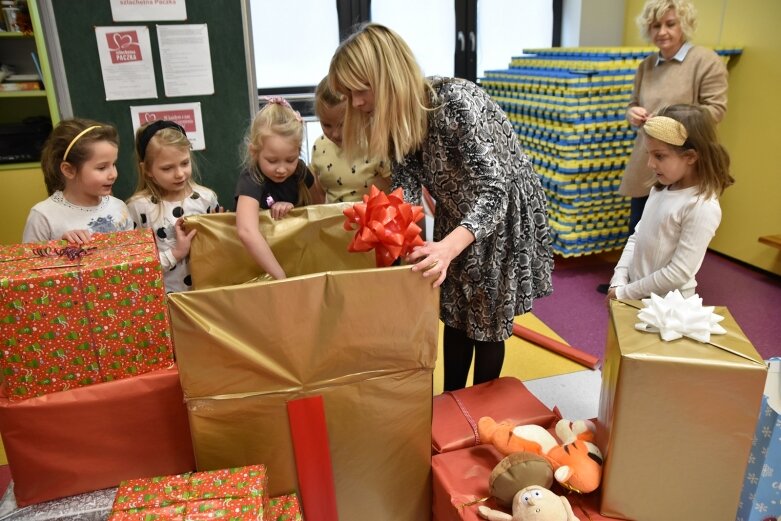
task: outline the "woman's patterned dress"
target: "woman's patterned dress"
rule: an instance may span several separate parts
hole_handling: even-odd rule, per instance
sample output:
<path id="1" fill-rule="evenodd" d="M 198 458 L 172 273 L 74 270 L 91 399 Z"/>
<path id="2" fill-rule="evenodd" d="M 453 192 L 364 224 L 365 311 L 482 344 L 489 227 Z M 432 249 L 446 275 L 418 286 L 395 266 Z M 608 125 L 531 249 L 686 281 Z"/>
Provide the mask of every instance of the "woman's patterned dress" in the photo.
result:
<path id="1" fill-rule="evenodd" d="M 461 224 L 475 235 L 475 241 L 453 260 L 441 289 L 440 316 L 445 324 L 467 332 L 470 338 L 480 341 L 501 341 L 511 336 L 514 317 L 530 310 L 535 299 L 552 293 L 551 273 L 553 262 L 544 192 L 530 160 L 523 152 L 511 123 L 495 102 L 478 86 L 465 80 L 446 78 L 431 78 L 430 82 L 437 97 L 432 104 L 435 109 L 429 118 L 428 135 L 418 151 L 393 164 L 393 187 L 403 187 L 406 201 L 420 202 L 422 186 L 426 186 L 436 201 L 433 240 L 439 241 Z"/>

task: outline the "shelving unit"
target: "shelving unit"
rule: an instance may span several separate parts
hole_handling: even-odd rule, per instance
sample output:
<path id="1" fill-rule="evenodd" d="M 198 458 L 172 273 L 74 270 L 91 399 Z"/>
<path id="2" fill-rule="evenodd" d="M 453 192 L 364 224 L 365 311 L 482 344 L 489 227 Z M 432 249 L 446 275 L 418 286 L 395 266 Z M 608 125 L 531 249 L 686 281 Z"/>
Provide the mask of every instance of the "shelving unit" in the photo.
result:
<path id="1" fill-rule="evenodd" d="M 7 63 L 14 66 L 17 74 L 36 74 L 37 70 L 31 56 L 34 51 L 37 55 L 41 69 L 43 90 L 7 91 L 0 92 L 0 125 L 18 124 L 30 117 L 48 117 L 54 126 L 59 120 L 59 113 L 42 25 L 36 0 L 27 0 L 32 26 L 32 33 L 8 32 L 0 32 L 0 63 Z M 26 217 L 31 206 L 47 197 L 39 161 L 26 161 L 16 162 L 0 162 L 0 181 L 7 203 L 0 208 L 0 245 L 20 242 Z"/>

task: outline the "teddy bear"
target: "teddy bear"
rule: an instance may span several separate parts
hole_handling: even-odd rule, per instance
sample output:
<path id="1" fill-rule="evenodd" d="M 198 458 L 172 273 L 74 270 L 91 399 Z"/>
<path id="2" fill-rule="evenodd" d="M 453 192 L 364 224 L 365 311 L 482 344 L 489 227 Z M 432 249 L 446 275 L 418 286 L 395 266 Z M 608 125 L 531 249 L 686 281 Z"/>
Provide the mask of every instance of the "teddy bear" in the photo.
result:
<path id="1" fill-rule="evenodd" d="M 490 521 L 579 521 L 579 517 L 576 517 L 568 500 L 562 496 L 558 496 L 549 490 L 534 484 L 521 490 L 514 496 L 512 507 L 512 516 L 503 512 L 491 509 L 482 505 L 477 508 L 480 516 Z"/>
<path id="2" fill-rule="evenodd" d="M 544 428 L 536 425 L 524 425 L 516 426 L 508 422 L 498 423 L 489 417 L 483 417 L 478 422 L 478 433 L 483 443 L 491 443 L 503 454 L 507 455 L 518 452 L 530 452 L 545 457 L 553 467 L 555 480 L 566 488 L 579 493 L 588 493 L 593 491 L 600 485 L 602 469 L 602 455 L 594 443 L 595 431 L 593 424 L 582 420 L 573 421 L 563 420 L 557 422 L 555 430 L 560 442 Z"/>

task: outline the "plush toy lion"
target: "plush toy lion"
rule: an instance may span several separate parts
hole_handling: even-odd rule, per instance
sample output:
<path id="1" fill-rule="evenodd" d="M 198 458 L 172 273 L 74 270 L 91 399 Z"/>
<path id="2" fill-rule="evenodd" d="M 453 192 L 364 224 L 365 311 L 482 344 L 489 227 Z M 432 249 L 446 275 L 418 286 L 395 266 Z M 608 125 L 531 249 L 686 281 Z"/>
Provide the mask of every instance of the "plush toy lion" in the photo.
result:
<path id="1" fill-rule="evenodd" d="M 554 478 L 564 487 L 579 493 L 588 493 L 594 491 L 600 485 L 602 469 L 602 455 L 594 443 L 594 427 L 592 422 L 560 420 L 556 426 L 556 434 L 561 440 L 561 444 L 545 429 L 536 425 L 527 425 L 515 426 L 508 422 L 497 423 L 491 417 L 483 417 L 478 422 L 478 432 L 483 443 L 491 443 L 502 453 L 506 455 L 522 451 L 535 453 L 548 459 L 554 470 Z"/>
<path id="2" fill-rule="evenodd" d="M 478 513 L 484 518 L 490 521 L 579 521 L 566 498 L 555 494 L 548 489 L 537 486 L 531 486 L 523 489 L 516 494 L 513 500 L 512 511 L 512 516 L 503 512 L 491 509 L 485 506 L 478 506 Z"/>

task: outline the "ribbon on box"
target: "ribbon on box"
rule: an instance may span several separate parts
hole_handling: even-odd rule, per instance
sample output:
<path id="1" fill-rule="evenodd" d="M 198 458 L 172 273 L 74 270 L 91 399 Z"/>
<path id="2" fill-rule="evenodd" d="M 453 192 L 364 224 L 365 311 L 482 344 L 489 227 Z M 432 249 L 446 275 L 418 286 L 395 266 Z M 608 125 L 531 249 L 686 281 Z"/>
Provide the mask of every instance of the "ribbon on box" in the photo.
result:
<path id="1" fill-rule="evenodd" d="M 641 331 L 654 333 L 658 332 L 664 341 L 670 341 L 686 337 L 705 343 L 709 343 L 711 334 L 725 334 L 726 330 L 718 324 L 725 318 L 712 312 L 715 306 L 703 306 L 701 298 L 696 294 L 684 299 L 678 290 L 672 290 L 664 298 L 652 293 L 651 298 L 642 300 L 645 307 L 638 312 L 638 317 L 642 322 L 635 324 L 635 328 Z"/>
<path id="2" fill-rule="evenodd" d="M 351 231 L 357 228 L 354 238 L 348 247 L 349 252 L 364 252 L 375 249 L 377 266 L 388 267 L 397 259 L 411 252 L 413 248 L 425 244 L 420 236 L 421 228 L 415 223 L 424 217 L 423 208 L 404 202 L 401 188 L 395 190 L 389 195 L 372 186 L 369 193 L 363 196 L 363 203 L 357 203 L 343 211 L 347 218 L 344 224 L 346 230 Z"/>

